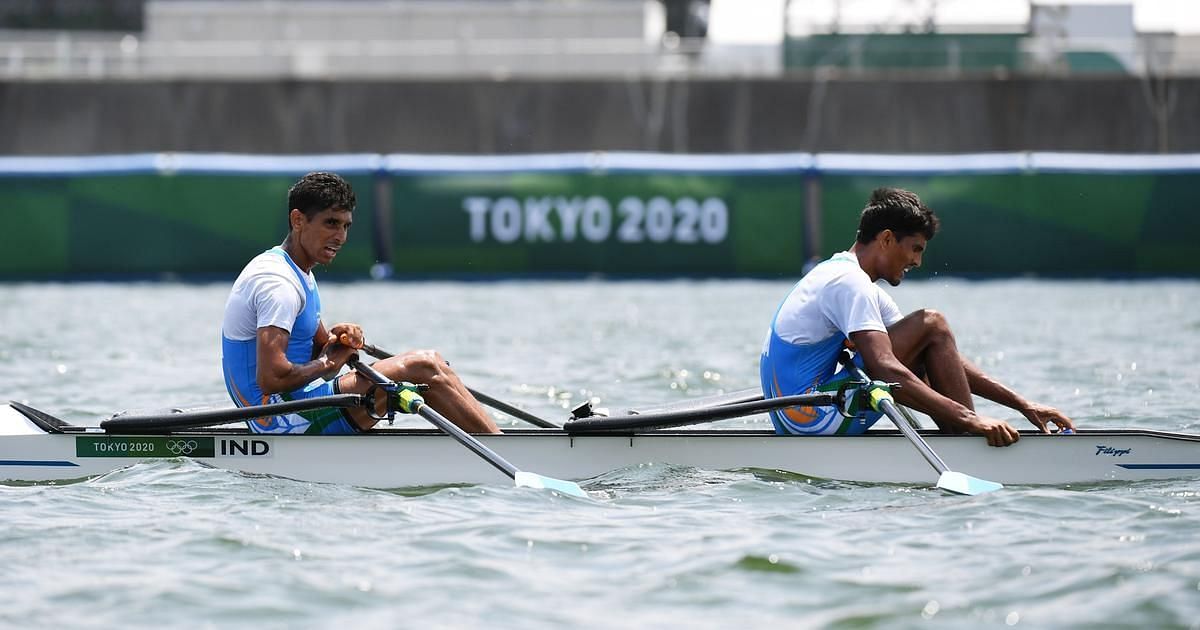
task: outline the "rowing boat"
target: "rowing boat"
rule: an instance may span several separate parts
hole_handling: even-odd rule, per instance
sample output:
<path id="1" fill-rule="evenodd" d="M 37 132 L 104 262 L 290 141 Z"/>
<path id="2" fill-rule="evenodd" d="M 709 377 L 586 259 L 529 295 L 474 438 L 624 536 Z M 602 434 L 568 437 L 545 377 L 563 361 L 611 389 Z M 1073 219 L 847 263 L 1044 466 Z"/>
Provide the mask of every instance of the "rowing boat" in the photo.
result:
<path id="1" fill-rule="evenodd" d="M 340 436 L 261 435 L 239 428 L 210 428 L 173 431 L 157 435 L 110 433 L 98 427 L 75 426 L 21 403 L 0 404 L 0 480 L 38 482 L 86 479 L 149 460 L 186 458 L 205 465 L 252 474 L 379 488 L 461 484 L 495 484 L 505 480 L 503 474 L 438 430 L 414 428 L 379 428 L 360 435 Z M 481 442 L 530 468 L 563 479 L 585 480 L 616 470 L 644 466 L 673 465 L 714 470 L 757 469 L 788 472 L 811 477 L 870 483 L 927 484 L 930 468 L 899 431 L 875 429 L 862 436 L 784 437 L 767 430 L 664 429 L 570 433 L 560 428 L 507 429 L 503 435 L 476 436 Z M 1200 476 L 1200 436 L 1149 430 L 1081 430 L 1071 436 L 1023 432 L 1021 441 L 1009 448 L 990 448 L 982 438 L 921 431 L 921 435 L 948 463 L 1008 485 L 1058 485 Z"/>

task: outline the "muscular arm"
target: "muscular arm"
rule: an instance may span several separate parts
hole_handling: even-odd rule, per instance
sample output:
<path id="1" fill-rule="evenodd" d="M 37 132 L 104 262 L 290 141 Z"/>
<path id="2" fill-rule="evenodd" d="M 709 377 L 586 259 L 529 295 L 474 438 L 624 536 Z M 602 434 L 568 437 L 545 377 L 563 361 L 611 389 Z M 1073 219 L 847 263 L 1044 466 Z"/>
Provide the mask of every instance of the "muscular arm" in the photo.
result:
<path id="1" fill-rule="evenodd" d="M 265 326 L 257 330 L 257 372 L 256 376 L 258 384 L 264 395 L 295 390 L 318 378 L 329 378 L 335 375 L 355 351 L 339 344 L 319 343 L 315 345 L 317 355 L 311 361 L 301 364 L 295 364 L 288 360 L 286 352 L 290 335 L 288 331 L 274 326 Z M 321 325 L 315 338 L 319 338 L 324 329 Z M 326 342 L 330 336 L 325 333 Z"/>
<path id="2" fill-rule="evenodd" d="M 317 359 L 321 354 L 322 351 L 331 339 L 331 337 L 324 325 L 323 321 L 319 320 L 316 332 L 314 335 L 313 355 L 312 359 Z"/>
<path id="3" fill-rule="evenodd" d="M 1043 432 L 1048 432 L 1047 423 L 1054 423 L 1060 430 L 1067 429 L 1074 430 L 1074 425 L 1072 420 L 1056 408 L 1030 401 L 988 375 L 960 354 L 961 361 L 965 371 L 970 389 L 972 393 L 1020 412 L 1035 426 Z"/>
<path id="4" fill-rule="evenodd" d="M 962 404 L 933 390 L 924 380 L 917 377 L 894 354 L 890 337 L 887 333 L 872 331 L 860 331 L 849 336 L 862 358 L 867 371 L 875 379 L 898 383 L 902 386 L 894 394 L 898 401 L 929 415 L 943 431 L 976 433 L 987 437 L 990 445 L 997 446 L 1009 444 L 1017 439 L 1017 431 L 1002 421 L 981 416 Z M 1073 422 L 1058 410 L 1048 406 L 1030 402 L 986 374 L 960 356 L 971 393 L 1017 410 L 1041 431 L 1046 432 L 1047 422 L 1052 422 L 1062 429 L 1074 429 Z"/>
<path id="5" fill-rule="evenodd" d="M 321 349 L 332 342 L 337 342 L 359 350 L 364 344 L 364 336 L 360 326 L 352 323 L 338 323 L 333 325 L 331 329 L 327 330 L 322 321 L 318 321 L 318 327 L 314 337 L 314 358 L 320 355 Z"/>
<path id="6" fill-rule="evenodd" d="M 962 362 L 971 392 L 977 395 L 1015 410 L 1020 410 L 1028 406 L 1028 402 L 1018 394 L 985 373 L 966 358 L 962 356 Z"/>
<path id="7" fill-rule="evenodd" d="M 929 415 L 943 431 L 958 432 L 977 432 L 978 417 L 972 410 L 957 402 L 940 394 L 912 372 L 894 355 L 888 333 L 880 331 L 860 331 L 851 333 L 850 338 L 863 361 L 867 373 L 874 379 L 900 384 L 899 389 L 894 394 L 899 402 Z"/>

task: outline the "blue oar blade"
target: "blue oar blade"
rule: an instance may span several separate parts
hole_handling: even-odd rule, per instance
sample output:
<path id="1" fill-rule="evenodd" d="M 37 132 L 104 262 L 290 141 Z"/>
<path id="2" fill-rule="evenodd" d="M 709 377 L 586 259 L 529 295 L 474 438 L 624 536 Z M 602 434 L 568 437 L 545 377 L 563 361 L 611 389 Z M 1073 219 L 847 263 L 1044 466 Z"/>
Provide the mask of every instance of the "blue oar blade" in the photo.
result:
<path id="1" fill-rule="evenodd" d="M 962 473 L 951 471 L 941 473 L 936 487 L 955 493 L 972 496 L 992 492 L 1003 488 L 1002 484 L 969 476 Z"/>
<path id="2" fill-rule="evenodd" d="M 529 472 L 518 471 L 513 479 L 518 487 L 527 487 L 557 491 L 566 494 L 583 498 L 588 498 L 587 493 L 576 483 L 544 476 Z"/>

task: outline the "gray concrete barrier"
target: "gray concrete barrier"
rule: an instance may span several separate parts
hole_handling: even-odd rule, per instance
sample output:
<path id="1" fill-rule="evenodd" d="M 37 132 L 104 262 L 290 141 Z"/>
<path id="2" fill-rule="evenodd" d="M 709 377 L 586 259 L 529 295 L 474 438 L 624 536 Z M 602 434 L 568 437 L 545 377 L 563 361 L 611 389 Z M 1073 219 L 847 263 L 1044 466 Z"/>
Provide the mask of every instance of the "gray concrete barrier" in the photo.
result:
<path id="1" fill-rule="evenodd" d="M 1200 79 L 1148 80 L 1124 77 L 1077 79 L 866 80 L 574 80 L 326 81 L 0 82 L 0 155 L 54 155 L 170 151 L 284 153 L 391 152 L 493 154 L 602 150 L 721 153 L 791 151 L 904 153 L 946 153 L 1026 150 L 1109 152 L 1200 152 Z"/>

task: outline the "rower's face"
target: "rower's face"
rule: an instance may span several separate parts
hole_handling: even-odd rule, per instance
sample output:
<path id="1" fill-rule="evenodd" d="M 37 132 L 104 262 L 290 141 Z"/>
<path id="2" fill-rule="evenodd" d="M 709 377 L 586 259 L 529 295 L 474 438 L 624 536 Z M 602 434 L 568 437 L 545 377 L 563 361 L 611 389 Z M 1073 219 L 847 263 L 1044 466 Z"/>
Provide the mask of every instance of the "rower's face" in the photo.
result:
<path id="1" fill-rule="evenodd" d="M 898 239 L 892 234 L 887 247 L 886 268 L 881 275 L 891 286 L 898 286 L 908 271 L 921 265 L 924 252 L 927 246 L 927 240 L 924 235 L 918 234 L 911 235 Z"/>
<path id="2" fill-rule="evenodd" d="M 293 232 L 299 236 L 298 244 L 308 259 L 316 264 L 329 264 L 334 258 L 347 239 L 353 216 L 352 211 L 336 208 L 330 208 L 313 215 L 311 220 L 298 210 L 292 210 L 291 219 Z"/>

